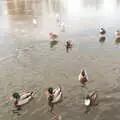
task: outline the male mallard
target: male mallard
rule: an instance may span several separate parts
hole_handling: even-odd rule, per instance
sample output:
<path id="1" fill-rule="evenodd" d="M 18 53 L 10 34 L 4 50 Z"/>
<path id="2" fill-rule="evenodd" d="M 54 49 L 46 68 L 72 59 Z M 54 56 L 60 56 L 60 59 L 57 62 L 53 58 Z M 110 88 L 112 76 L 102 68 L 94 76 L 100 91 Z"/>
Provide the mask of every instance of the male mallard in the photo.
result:
<path id="1" fill-rule="evenodd" d="M 16 107 L 21 106 L 29 102 L 33 97 L 33 92 L 28 92 L 20 94 L 17 92 L 16 92 L 12 95 L 12 99 L 14 102 L 15 106 L 18 106 Z"/>
<path id="2" fill-rule="evenodd" d="M 106 30 L 105 29 L 101 27 L 99 32 L 100 32 L 101 35 L 105 35 L 106 34 Z"/>

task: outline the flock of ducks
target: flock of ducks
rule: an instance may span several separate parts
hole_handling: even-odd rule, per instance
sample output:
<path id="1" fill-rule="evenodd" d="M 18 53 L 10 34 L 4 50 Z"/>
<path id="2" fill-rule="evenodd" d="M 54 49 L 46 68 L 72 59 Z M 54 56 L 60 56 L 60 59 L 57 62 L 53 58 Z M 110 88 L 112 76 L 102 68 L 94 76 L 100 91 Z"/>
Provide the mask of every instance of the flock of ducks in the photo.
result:
<path id="1" fill-rule="evenodd" d="M 53 111 L 54 105 L 62 101 L 63 99 L 63 92 L 61 87 L 60 85 L 55 88 L 51 87 L 49 87 L 45 92 L 45 96 L 47 97 L 48 103 L 50 110 L 51 113 L 53 113 Z M 33 96 L 33 92 L 27 92 L 21 93 L 15 92 L 12 96 L 11 100 L 13 101 L 15 106 L 16 106 L 17 110 L 19 110 L 23 105 L 27 103 L 32 99 L 34 95 Z M 91 107 L 92 106 L 97 104 L 98 96 L 96 91 L 93 91 L 93 92 L 87 95 L 84 100 L 84 105 L 85 105 L 87 109 Z M 83 68 L 78 76 L 78 79 L 81 84 L 84 85 L 81 87 L 84 87 L 88 81 L 88 76 L 85 70 Z M 57 118 L 57 116 L 54 112 L 55 118 L 57 120 L 59 120 L 59 115 Z"/>
<path id="2" fill-rule="evenodd" d="M 50 111 L 53 112 L 54 103 L 55 104 L 59 102 L 63 99 L 63 94 L 61 86 L 60 85 L 54 89 L 53 87 L 49 87 L 45 93 L 45 94 L 47 98 L 49 107 L 50 107 Z M 33 97 L 33 92 L 27 92 L 21 93 L 15 92 L 12 96 L 11 100 L 13 101 L 15 106 L 19 109 L 19 108 L 30 101 Z M 96 91 L 93 91 L 93 92 L 86 96 L 84 100 L 84 105 L 88 108 L 93 105 L 97 105 L 98 95 Z M 84 87 L 88 81 L 88 76 L 85 70 L 83 69 L 78 76 L 78 79 L 79 81 L 83 86 Z M 58 37 L 58 35 L 53 33 L 49 33 L 49 39 L 53 40 L 51 41 L 56 41 L 56 40 Z M 67 49 L 72 48 L 73 44 L 72 45 L 72 41 L 69 40 L 65 42 L 65 45 Z M 100 35 L 104 36 L 104 38 L 106 34 L 106 30 L 105 29 L 101 27 L 99 31 Z M 116 38 L 120 38 L 120 32 L 118 29 L 115 33 Z M 57 14 L 56 17 L 57 22 L 60 22 L 61 21 L 59 16 Z M 37 23 L 36 19 L 33 19 L 33 24 L 37 24 Z M 64 27 L 64 23 L 62 23 L 61 26 Z M 57 117 L 54 119 L 58 120 Z"/>
<path id="3" fill-rule="evenodd" d="M 102 42 L 104 42 L 106 38 L 106 33 L 107 33 L 105 29 L 102 27 L 99 29 L 100 38 L 99 41 Z M 55 43 L 56 43 L 58 36 L 57 34 L 53 33 L 49 33 L 49 39 L 53 41 L 50 42 Z M 71 40 L 67 40 L 65 43 L 66 51 L 68 52 L 69 49 L 73 47 L 73 44 Z M 116 38 L 115 41 L 119 42 L 120 40 L 120 31 L 118 30 L 114 33 Z"/>

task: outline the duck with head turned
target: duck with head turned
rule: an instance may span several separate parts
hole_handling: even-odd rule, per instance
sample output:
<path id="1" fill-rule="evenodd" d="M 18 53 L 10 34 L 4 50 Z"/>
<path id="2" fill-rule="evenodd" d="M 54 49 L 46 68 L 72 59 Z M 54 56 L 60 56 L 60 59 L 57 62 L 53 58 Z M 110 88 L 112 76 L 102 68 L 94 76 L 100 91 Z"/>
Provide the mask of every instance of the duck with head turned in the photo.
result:
<path id="1" fill-rule="evenodd" d="M 86 96 L 84 100 L 84 105 L 87 107 L 93 106 L 98 104 L 98 95 L 97 91 L 93 91 L 87 95 Z"/>

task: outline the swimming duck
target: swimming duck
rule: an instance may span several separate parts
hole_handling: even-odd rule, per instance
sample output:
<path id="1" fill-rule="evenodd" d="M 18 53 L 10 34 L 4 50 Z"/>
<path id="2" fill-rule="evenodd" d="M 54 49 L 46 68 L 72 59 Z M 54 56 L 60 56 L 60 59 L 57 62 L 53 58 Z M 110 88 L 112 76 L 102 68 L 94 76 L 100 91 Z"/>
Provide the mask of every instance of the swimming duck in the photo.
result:
<path id="1" fill-rule="evenodd" d="M 48 88 L 47 94 L 48 102 L 50 101 L 53 105 L 54 104 L 60 102 L 62 98 L 62 90 L 60 86 L 56 87 L 58 88 L 53 89 L 52 87 Z"/>
<path id="2" fill-rule="evenodd" d="M 20 94 L 17 92 L 15 92 L 12 96 L 12 100 L 13 100 L 16 107 L 22 106 L 23 105 L 29 102 L 33 97 L 33 92 L 28 92 Z"/>
<path id="3" fill-rule="evenodd" d="M 59 36 L 53 33 L 49 33 L 49 39 L 50 39 L 54 40 Z"/>
<path id="4" fill-rule="evenodd" d="M 63 21 L 60 25 L 60 29 L 62 30 L 59 31 L 64 32 L 65 32 L 65 25 Z"/>
<path id="5" fill-rule="evenodd" d="M 98 99 L 98 95 L 96 91 L 93 91 L 93 92 L 86 96 L 85 100 L 84 101 L 85 106 L 87 107 L 95 105 L 97 105 Z"/>
<path id="6" fill-rule="evenodd" d="M 60 22 L 60 15 L 58 14 L 56 14 L 56 21 L 59 22 Z"/>
<path id="7" fill-rule="evenodd" d="M 117 37 L 120 37 L 120 31 L 118 29 L 115 33 L 116 38 Z"/>
<path id="8" fill-rule="evenodd" d="M 87 81 L 88 81 L 88 77 L 87 74 L 84 69 L 82 71 L 81 69 L 80 75 L 79 73 L 78 79 L 80 82 L 80 84 L 81 82 L 84 86 Z"/>
<path id="9" fill-rule="evenodd" d="M 104 28 L 100 28 L 100 33 L 101 35 L 105 35 L 106 34 L 106 30 Z"/>
<path id="10" fill-rule="evenodd" d="M 71 48 L 72 47 L 72 43 L 69 39 L 67 42 L 66 40 L 65 46 L 66 44 L 66 48 Z"/>

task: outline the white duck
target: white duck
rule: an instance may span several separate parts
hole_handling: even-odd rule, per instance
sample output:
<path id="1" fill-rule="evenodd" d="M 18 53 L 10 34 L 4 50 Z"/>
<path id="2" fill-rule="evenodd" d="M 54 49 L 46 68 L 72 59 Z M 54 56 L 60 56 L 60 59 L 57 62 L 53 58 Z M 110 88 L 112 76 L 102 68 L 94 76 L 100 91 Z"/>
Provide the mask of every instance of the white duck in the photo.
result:
<path id="1" fill-rule="evenodd" d="M 88 81 L 88 77 L 86 72 L 84 71 L 86 70 L 81 70 L 80 74 L 78 75 L 78 79 L 80 82 L 80 83 L 84 84 Z"/>
<path id="2" fill-rule="evenodd" d="M 21 106 L 29 102 L 33 97 L 33 92 L 28 92 L 20 94 L 16 92 L 12 95 L 12 99 L 14 102 L 15 106 L 18 106 L 16 107 Z"/>

